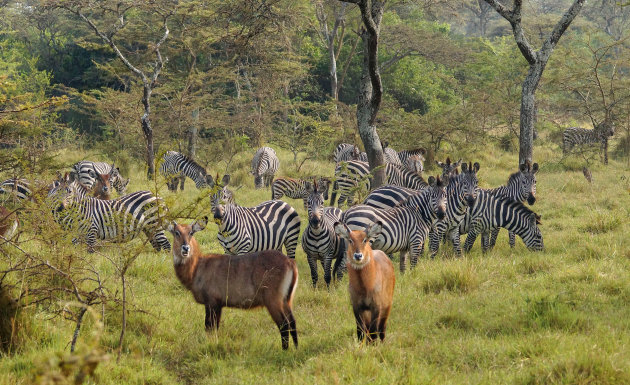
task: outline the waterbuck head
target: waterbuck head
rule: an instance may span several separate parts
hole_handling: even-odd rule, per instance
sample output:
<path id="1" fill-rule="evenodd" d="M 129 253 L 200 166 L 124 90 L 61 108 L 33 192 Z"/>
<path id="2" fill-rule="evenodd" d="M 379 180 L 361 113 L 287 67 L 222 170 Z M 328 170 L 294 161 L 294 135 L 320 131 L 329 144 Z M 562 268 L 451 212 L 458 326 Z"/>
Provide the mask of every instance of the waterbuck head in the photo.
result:
<path id="1" fill-rule="evenodd" d="M 338 235 L 346 241 L 347 249 L 347 258 L 351 266 L 355 269 L 361 269 L 370 262 L 372 255 L 372 251 L 371 244 L 374 239 L 380 235 L 383 226 L 381 222 L 379 221 L 368 226 L 365 231 L 359 230 L 351 231 L 349 227 L 344 223 L 336 222 L 334 226 L 336 234 Z"/>
<path id="2" fill-rule="evenodd" d="M 470 161 L 469 164 L 463 163 L 461 167 L 462 169 L 462 173 L 459 178 L 458 182 L 460 183 L 460 193 L 463 194 L 465 200 L 469 207 L 473 207 L 477 198 L 478 190 L 478 184 L 477 173 L 480 168 L 480 164 L 476 161 L 473 165 Z"/>
<path id="3" fill-rule="evenodd" d="M 174 263 L 179 264 L 184 263 L 190 256 L 195 254 L 194 248 L 197 244 L 196 242 L 192 242 L 192 238 L 195 233 L 204 229 L 208 220 L 207 216 L 200 221 L 196 221 L 190 225 L 178 224 L 174 221 L 172 221 L 167 225 L 167 229 L 173 236 L 173 247 Z"/>

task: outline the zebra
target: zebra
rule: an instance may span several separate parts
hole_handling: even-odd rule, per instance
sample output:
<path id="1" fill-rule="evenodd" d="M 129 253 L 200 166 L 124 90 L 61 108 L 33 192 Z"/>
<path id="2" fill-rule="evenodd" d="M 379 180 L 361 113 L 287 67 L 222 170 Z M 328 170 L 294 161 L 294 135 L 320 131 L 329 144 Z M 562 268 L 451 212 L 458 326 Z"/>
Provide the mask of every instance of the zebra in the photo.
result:
<path id="1" fill-rule="evenodd" d="M 185 155 L 178 152 L 169 150 L 163 155 L 159 173 L 167 179 L 167 186 L 170 191 L 177 191 L 178 179 L 188 177 L 194 181 L 197 189 L 202 189 L 208 187 L 210 187 L 213 180 L 212 176 L 207 174 L 206 169 Z M 183 182 L 180 186 L 180 190 L 183 190 Z"/>
<path id="2" fill-rule="evenodd" d="M 481 166 L 477 163 L 461 164 L 462 173 L 450 177 L 446 188 L 447 194 L 447 204 L 446 215 L 444 219 L 435 223 L 429 234 L 430 244 L 429 242 L 430 257 L 434 258 L 438 251 L 440 242 L 446 237 L 451 240 L 456 255 L 460 257 L 461 253 L 459 230 L 460 223 L 464 220 L 466 213 L 475 203 L 478 193 L 478 184 L 477 173 Z"/>
<path id="3" fill-rule="evenodd" d="M 212 189 L 210 196 L 211 211 L 213 212 L 219 204 L 235 204 L 233 192 L 229 189 L 227 187 L 230 181 L 230 174 L 225 174 L 220 182 L 218 182 L 219 177 L 217 173 L 216 179 L 217 183 L 209 174 L 209 184 Z"/>
<path id="4" fill-rule="evenodd" d="M 445 188 L 447 184 L 439 178 L 432 177 L 429 178 L 430 187 L 410 197 L 399 206 L 385 210 L 365 205 L 358 205 L 349 209 L 342 214 L 342 220 L 351 230 L 363 229 L 367 226 L 380 220 L 383 224 L 383 232 L 373 241 L 372 248 L 381 250 L 387 254 L 391 254 L 395 252 L 401 252 L 400 261 L 400 271 L 404 273 L 407 254 L 410 254 L 410 267 L 415 267 L 419 256 L 422 255 L 425 240 L 433 223 L 437 220 L 443 219 L 446 213 L 447 198 Z"/>
<path id="5" fill-rule="evenodd" d="M 519 171 L 510 175 L 508 179 L 507 185 L 487 190 L 491 193 L 500 196 L 508 198 L 512 200 L 522 202 L 527 201 L 528 205 L 533 205 L 536 200 L 536 174 L 539 169 L 538 163 L 531 164 L 529 161 L 519 165 Z M 490 248 L 494 247 L 500 228 L 495 228 L 490 235 Z M 509 232 L 509 244 L 512 249 L 515 245 L 515 236 L 514 232 Z M 486 233 L 484 236 L 488 236 Z"/>
<path id="6" fill-rule="evenodd" d="M 73 165 L 72 168 L 77 174 L 79 178 L 78 182 L 84 186 L 87 190 L 91 190 L 95 182 L 95 178 L 94 174 L 110 175 L 109 183 L 116 189 L 119 195 L 125 195 L 130 179 L 126 179 L 120 174 L 120 170 L 113 165 L 115 164 L 110 164 L 103 162 L 96 162 L 84 160 Z"/>
<path id="7" fill-rule="evenodd" d="M 269 187 L 279 167 L 279 160 L 274 150 L 270 147 L 261 147 L 256 152 L 252 160 L 250 174 L 254 176 L 255 189 L 259 189 L 263 187 L 263 181 L 265 187 Z"/>
<path id="8" fill-rule="evenodd" d="M 381 142 L 381 144 L 383 151 L 383 155 L 385 163 L 389 164 L 393 164 L 398 166 L 402 166 L 402 163 L 398 155 L 398 154 L 393 148 L 389 147 L 389 143 L 387 141 L 385 142 Z"/>
<path id="9" fill-rule="evenodd" d="M 278 178 L 274 180 L 271 186 L 271 200 L 277 200 L 285 195 L 290 198 L 297 199 L 303 199 L 304 207 L 307 210 L 307 200 L 310 193 L 307 187 L 311 183 L 302 179 L 296 179 L 286 177 L 282 178 Z M 319 177 L 315 177 L 318 186 L 318 190 L 323 193 L 324 199 L 327 201 L 330 182 L 329 178 Z"/>
<path id="10" fill-rule="evenodd" d="M 416 173 L 420 175 L 421 175 L 424 170 L 424 160 L 425 160 L 423 156 L 418 154 L 419 155 L 412 155 L 406 158 L 405 162 L 403 164 L 404 167 L 408 170 Z"/>
<path id="11" fill-rule="evenodd" d="M 264 202 L 254 207 L 242 207 L 235 204 L 218 204 L 213 212 L 215 222 L 218 224 L 218 239 L 227 254 L 238 255 L 250 252 L 273 249 L 281 251 L 283 243 L 284 244 L 287 256 L 294 259 L 300 228 L 300 219 L 295 209 L 285 202 L 278 200 Z"/>
<path id="12" fill-rule="evenodd" d="M 411 196 L 416 194 L 420 191 L 409 188 L 392 185 L 386 185 L 375 189 L 370 192 L 365 199 L 362 204 L 381 209 L 388 209 L 396 206 Z"/>
<path id="13" fill-rule="evenodd" d="M 450 176 L 455 175 L 458 173 L 458 168 L 461 164 L 463 159 L 459 159 L 456 163 L 452 163 L 450 157 L 447 157 L 446 161 L 443 163 L 436 160 L 436 164 L 442 169 L 442 177 Z"/>
<path id="14" fill-rule="evenodd" d="M 335 169 L 335 180 L 331 197 L 331 206 L 335 203 L 337 192 L 340 193 L 338 204 L 340 207 L 347 199 L 350 204 L 353 203 L 355 193 L 357 188 L 364 187 L 369 191 L 370 189 L 370 175 L 368 163 L 357 161 L 341 162 Z M 405 187 L 417 190 L 423 189 L 427 186 L 427 182 L 419 175 L 403 168 L 392 164 L 385 164 L 385 171 L 388 184 Z"/>
<path id="15" fill-rule="evenodd" d="M 368 161 L 367 154 L 364 152 L 360 152 L 359 148 L 353 144 L 345 143 L 340 143 L 336 148 L 333 154 L 333 159 L 336 164 L 346 161 L 354 160 L 358 160 L 366 162 Z"/>
<path id="16" fill-rule="evenodd" d="M 151 244 L 156 251 L 164 250 L 169 251 L 171 246 L 162 229 L 162 219 L 167 209 L 161 199 L 149 191 L 140 191 L 125 195 L 113 200 L 103 200 L 89 196 L 86 188 L 79 183 L 79 177 L 74 171 L 64 177 L 49 193 L 47 202 L 52 210 L 56 221 L 65 229 L 78 231 L 79 236 L 84 236 L 87 244 L 88 252 L 94 252 L 97 239 L 118 242 L 125 242 L 135 238 L 142 230 L 147 236 Z"/>
<path id="17" fill-rule="evenodd" d="M 343 242 L 336 233 L 334 229 L 334 223 L 341 221 L 342 212 L 339 208 L 331 207 L 324 207 L 325 198 L 323 194 L 327 189 L 321 189 L 317 181 L 312 182 L 314 183 L 306 182 L 306 187 L 309 194 L 307 201 L 308 223 L 302 235 L 302 240 L 301 244 L 306 256 L 310 268 L 313 287 L 315 288 L 318 280 L 317 263 L 318 259 L 321 262 L 324 273 L 324 279 L 328 288 L 331 280 L 331 273 L 332 261 L 335 260 L 335 271 L 339 280 L 341 277 L 341 271 L 340 267 L 343 261 L 344 256 L 343 251 Z"/>
<path id="18" fill-rule="evenodd" d="M 8 179 L 0 183 L 0 194 L 5 194 L 8 196 L 12 196 L 21 200 L 27 200 L 32 196 L 32 192 L 30 183 L 27 179 L 23 179 L 11 178 L 13 179 Z"/>
<path id="19" fill-rule="evenodd" d="M 460 234 L 468 233 L 464 246 L 464 251 L 468 252 L 472 247 L 478 234 L 487 233 L 498 227 L 503 227 L 521 237 L 527 248 L 536 251 L 544 250 L 543 238 L 539 228 L 540 220 L 539 216 L 521 203 L 480 189 L 475 204 L 466 215 L 460 226 Z M 485 254 L 489 249 L 489 238 L 482 236 L 482 250 Z"/>
<path id="20" fill-rule="evenodd" d="M 416 157 L 422 162 L 426 161 L 425 160 L 424 156 L 426 155 L 426 150 L 423 148 L 416 148 L 418 149 L 407 150 L 403 150 L 399 152 L 398 151 L 398 156 L 402 165 L 404 165 L 408 164 L 410 156 L 411 157 Z M 423 171 L 423 166 L 422 169 Z"/>
<path id="21" fill-rule="evenodd" d="M 576 127 L 570 127 L 564 130 L 563 135 L 563 153 L 566 154 L 574 147 L 579 146 L 591 145 L 599 143 L 600 145 L 600 159 L 603 155 L 603 160 L 604 164 L 608 164 L 608 138 L 614 136 L 615 124 L 606 118 L 603 122 L 595 126 L 594 129 L 587 129 Z"/>

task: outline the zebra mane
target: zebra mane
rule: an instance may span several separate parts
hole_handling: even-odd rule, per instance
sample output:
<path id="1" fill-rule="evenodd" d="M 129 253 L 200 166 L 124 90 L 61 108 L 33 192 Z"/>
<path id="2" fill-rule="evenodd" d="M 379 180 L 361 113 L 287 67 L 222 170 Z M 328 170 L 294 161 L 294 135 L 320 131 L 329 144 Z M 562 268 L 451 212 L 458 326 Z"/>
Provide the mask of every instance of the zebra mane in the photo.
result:
<path id="1" fill-rule="evenodd" d="M 410 155 L 423 155 L 423 157 L 426 153 L 426 151 L 425 149 L 420 147 L 420 148 L 413 149 L 409 150 L 405 150 L 401 151 Z"/>

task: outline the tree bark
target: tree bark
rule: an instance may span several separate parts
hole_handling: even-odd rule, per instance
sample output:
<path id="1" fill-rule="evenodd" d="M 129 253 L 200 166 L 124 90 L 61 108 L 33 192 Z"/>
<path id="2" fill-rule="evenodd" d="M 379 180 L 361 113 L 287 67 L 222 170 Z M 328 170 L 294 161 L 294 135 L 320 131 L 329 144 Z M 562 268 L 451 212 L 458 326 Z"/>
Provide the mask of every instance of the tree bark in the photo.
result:
<path id="1" fill-rule="evenodd" d="M 519 146 L 519 164 L 528 161 L 533 162 L 533 150 L 534 128 L 536 117 L 535 93 L 549 58 L 560 38 L 581 10 L 585 0 L 575 0 L 571 6 L 560 19 L 539 50 L 535 51 L 525 36 L 521 21 L 522 0 L 515 0 L 512 9 L 508 8 L 498 0 L 484 0 L 511 24 L 515 40 L 520 51 L 529 64 L 530 68 L 522 86 Z"/>
<path id="2" fill-rule="evenodd" d="M 355 0 L 357 1 L 346 1 L 358 4 L 361 12 L 364 28 L 361 32 L 361 37 L 364 45 L 363 56 L 363 68 L 359 90 L 359 98 L 357 106 L 357 114 L 358 130 L 366 151 L 370 168 L 373 175 L 371 187 L 375 188 L 385 184 L 386 180 L 383 151 L 380 139 L 376 130 L 375 121 L 381 102 L 383 89 L 378 64 L 378 43 L 380 31 L 380 25 L 384 11 L 384 1 Z"/>

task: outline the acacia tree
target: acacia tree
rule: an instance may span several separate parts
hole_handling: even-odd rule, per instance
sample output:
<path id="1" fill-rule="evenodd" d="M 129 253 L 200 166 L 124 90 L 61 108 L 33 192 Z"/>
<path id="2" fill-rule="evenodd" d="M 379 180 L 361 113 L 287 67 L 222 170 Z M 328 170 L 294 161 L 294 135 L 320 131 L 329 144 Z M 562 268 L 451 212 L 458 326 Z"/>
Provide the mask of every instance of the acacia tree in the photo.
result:
<path id="1" fill-rule="evenodd" d="M 360 9 L 364 27 L 360 32 L 363 44 L 363 66 L 359 89 L 359 94 L 357 106 L 357 116 L 358 130 L 364 145 L 368 158 L 370 168 L 373 172 L 372 187 L 378 187 L 384 184 L 386 179 L 384 165 L 383 149 L 375 125 L 377 114 L 381 104 L 383 90 L 378 61 L 378 46 L 380 31 L 380 25 L 383 17 L 385 1 L 367 0 L 343 0 L 341 1 L 357 4 Z"/>
<path id="2" fill-rule="evenodd" d="M 534 126 L 536 117 L 535 98 L 535 93 L 549 58 L 560 38 L 581 10 L 585 0 L 575 0 L 571 6 L 564 14 L 544 41 L 542 46 L 537 52 L 532 46 L 525 35 L 522 23 L 522 0 L 515 0 L 512 9 L 507 8 L 503 3 L 497 0 L 484 0 L 491 6 L 504 18 L 511 24 L 515 40 L 520 51 L 529 64 L 529 69 L 522 86 L 521 105 L 520 115 L 519 162 L 532 161 L 533 153 Z"/>
<path id="3" fill-rule="evenodd" d="M 150 119 L 151 107 L 151 96 L 165 62 L 160 51 L 162 45 L 168 37 L 170 33 L 167 22 L 173 12 L 157 3 L 150 3 L 149 13 L 156 15 L 162 20 L 162 31 L 161 36 L 155 43 L 147 45 L 147 50 L 155 57 L 155 61 L 149 64 L 150 70 L 143 70 L 141 66 L 132 64 L 128 57 L 134 55 L 134 51 L 128 55 L 122 52 L 115 40 L 115 35 L 128 25 L 127 15 L 132 10 L 140 7 L 142 3 L 134 1 L 122 1 L 114 3 L 106 2 L 94 2 L 89 0 L 84 2 L 61 3 L 60 7 L 69 11 L 77 16 L 86 23 L 89 27 L 104 43 L 108 45 L 122 62 L 142 83 L 143 91 L 141 100 L 144 112 L 140 119 L 142 131 L 146 144 L 146 160 L 148 168 L 147 175 L 149 179 L 154 179 L 155 171 L 154 135 Z M 95 14 L 112 15 L 116 20 L 109 29 L 97 26 L 95 19 L 90 16 Z"/>

